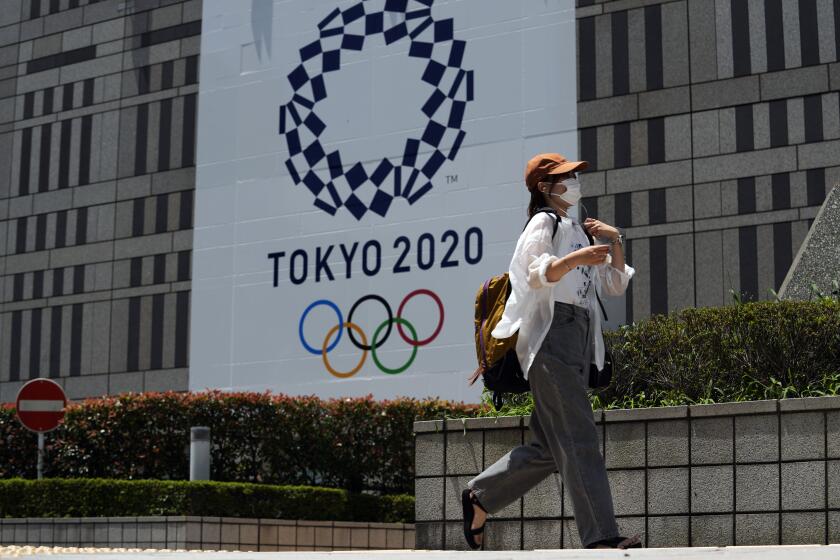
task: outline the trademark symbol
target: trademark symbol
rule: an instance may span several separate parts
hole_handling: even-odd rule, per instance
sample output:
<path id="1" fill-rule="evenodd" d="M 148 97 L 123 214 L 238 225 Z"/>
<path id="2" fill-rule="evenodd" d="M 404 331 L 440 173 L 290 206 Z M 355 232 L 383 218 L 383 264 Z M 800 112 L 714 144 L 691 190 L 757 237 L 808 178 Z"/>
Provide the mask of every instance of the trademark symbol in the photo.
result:
<path id="1" fill-rule="evenodd" d="M 456 174 L 454 175 L 448 175 L 446 176 L 446 180 L 447 184 L 451 184 L 459 182 L 458 181 L 458 175 Z"/>

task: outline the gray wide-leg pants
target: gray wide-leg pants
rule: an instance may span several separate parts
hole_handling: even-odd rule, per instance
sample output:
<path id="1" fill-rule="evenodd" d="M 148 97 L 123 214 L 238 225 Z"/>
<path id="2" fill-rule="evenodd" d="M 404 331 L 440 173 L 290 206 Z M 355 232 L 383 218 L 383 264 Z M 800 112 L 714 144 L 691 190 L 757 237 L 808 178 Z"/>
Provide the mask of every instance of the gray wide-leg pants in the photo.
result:
<path id="1" fill-rule="evenodd" d="M 584 546 L 603 539 L 618 536 L 611 493 L 603 457 L 600 450 L 592 409 L 587 394 L 591 343 L 590 323 L 587 309 L 555 301 L 554 316 L 550 329 L 532 365 L 528 375 L 535 406 L 530 418 L 531 443 L 515 448 L 469 482 L 468 486 L 489 513 L 497 512 L 521 496 L 553 472 L 559 471 L 573 506 L 576 523 Z"/>

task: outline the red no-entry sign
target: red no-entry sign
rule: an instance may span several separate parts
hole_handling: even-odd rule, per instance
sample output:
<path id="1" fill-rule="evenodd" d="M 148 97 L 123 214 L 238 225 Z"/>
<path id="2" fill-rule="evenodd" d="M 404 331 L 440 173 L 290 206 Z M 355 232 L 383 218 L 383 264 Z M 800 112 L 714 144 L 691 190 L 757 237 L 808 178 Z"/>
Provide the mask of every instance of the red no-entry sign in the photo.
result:
<path id="1" fill-rule="evenodd" d="M 53 430 L 59 426 L 63 419 L 67 400 L 62 387 L 52 380 L 46 379 L 35 379 L 26 383 L 19 391 L 16 402 L 16 409 L 19 420 L 23 426 L 32 431 L 41 433 Z"/>

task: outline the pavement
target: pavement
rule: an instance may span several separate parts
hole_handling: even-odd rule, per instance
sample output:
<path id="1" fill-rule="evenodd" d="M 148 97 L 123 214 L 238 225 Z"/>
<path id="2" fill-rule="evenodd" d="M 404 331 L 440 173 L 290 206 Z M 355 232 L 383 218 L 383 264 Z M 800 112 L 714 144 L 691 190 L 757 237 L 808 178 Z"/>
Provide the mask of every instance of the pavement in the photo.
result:
<path id="1" fill-rule="evenodd" d="M 557 550 L 465 552 L 449 551 L 395 550 L 339 552 L 249 552 L 159 551 L 132 549 L 76 549 L 40 547 L 0 547 L 0 557 L 15 556 L 29 559 L 47 557 L 51 560 L 79 560 L 87 558 L 94 560 L 124 560 L 128 558 L 175 560 L 201 559 L 206 560 L 228 559 L 239 560 L 339 560 L 348 558 L 402 560 L 449 560 L 470 558 L 484 560 L 587 560 L 603 559 L 676 560 L 840 560 L 840 545 L 803 545 L 799 546 L 728 547 L 712 547 L 621 550 Z"/>

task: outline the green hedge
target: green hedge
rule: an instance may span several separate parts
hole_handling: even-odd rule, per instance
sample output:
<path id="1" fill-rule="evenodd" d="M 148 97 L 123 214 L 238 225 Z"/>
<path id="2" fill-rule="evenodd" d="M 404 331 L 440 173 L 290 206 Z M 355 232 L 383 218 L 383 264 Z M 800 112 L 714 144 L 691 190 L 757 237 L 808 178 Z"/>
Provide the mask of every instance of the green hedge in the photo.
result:
<path id="1" fill-rule="evenodd" d="M 369 492 L 380 494 L 413 494 L 414 459 L 413 421 L 474 414 L 477 406 L 430 399 L 403 399 L 376 401 L 369 397 L 327 400 L 310 397 L 292 397 L 262 393 L 227 393 L 214 391 L 198 393 L 161 393 L 129 394 L 91 400 L 69 406 L 63 425 L 46 437 L 45 476 L 52 478 L 95 478 L 183 480 L 188 478 L 190 426 L 210 426 L 211 442 L 212 480 L 343 488 L 354 494 Z M 20 426 L 11 408 L 0 408 L 0 478 L 35 478 L 37 437 Z"/>
<path id="2" fill-rule="evenodd" d="M 202 393 L 164 393 L 130 394 L 87 401 L 69 407 L 64 425 L 47 436 L 45 474 L 52 478 L 95 478 L 184 480 L 188 474 L 189 426 L 209 425 L 212 435 L 213 480 L 344 488 L 352 494 L 413 494 L 414 458 L 412 423 L 418 420 L 493 414 L 489 408 L 430 399 L 379 401 L 368 398 L 323 400 L 312 397 L 210 391 Z M 835 297 L 808 302 L 758 302 L 715 308 L 688 309 L 668 315 L 658 315 L 605 335 L 618 361 L 613 385 L 593 396 L 593 407 L 626 408 L 840 394 L 840 304 Z M 20 426 L 11 408 L 0 408 L 0 478 L 35 478 L 36 436 Z M 501 410 L 502 414 L 530 413 L 530 395 L 524 395 Z"/>
<path id="3" fill-rule="evenodd" d="M 613 351 L 617 365 L 612 386 L 592 395 L 593 408 L 626 408 L 832 395 L 840 395 L 840 302 L 836 298 L 826 297 L 807 302 L 783 301 L 755 302 L 712 308 L 692 308 L 666 315 L 657 315 L 604 335 Z M 501 414 L 529 414 L 532 405 L 529 394 L 512 401 Z"/>
<path id="4" fill-rule="evenodd" d="M 144 480 L 82 479 L 48 479 L 42 480 L 9 479 L 0 481 L 0 517 L 83 517 L 180 515 L 313 520 L 390 522 L 414 522 L 414 497 L 404 495 L 388 496 L 354 495 L 342 490 L 316 487 L 237 483 Z"/>

